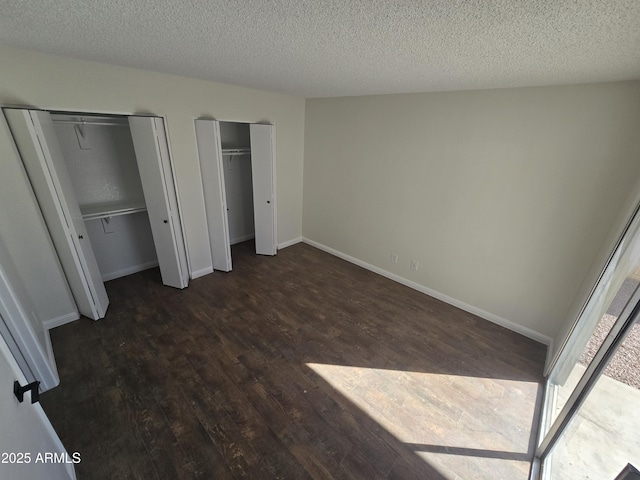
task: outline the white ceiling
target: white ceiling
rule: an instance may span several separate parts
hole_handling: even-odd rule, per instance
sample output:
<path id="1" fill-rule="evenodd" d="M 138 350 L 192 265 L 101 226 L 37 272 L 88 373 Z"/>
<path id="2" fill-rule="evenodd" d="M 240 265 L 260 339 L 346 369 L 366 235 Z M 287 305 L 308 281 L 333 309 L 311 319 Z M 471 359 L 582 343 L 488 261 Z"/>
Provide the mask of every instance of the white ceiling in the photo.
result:
<path id="1" fill-rule="evenodd" d="M 237 0 L 0 0 L 0 43 L 62 55 L 194 77 L 308 97 L 318 97 L 580 83 L 640 79 L 640 0 Z"/>

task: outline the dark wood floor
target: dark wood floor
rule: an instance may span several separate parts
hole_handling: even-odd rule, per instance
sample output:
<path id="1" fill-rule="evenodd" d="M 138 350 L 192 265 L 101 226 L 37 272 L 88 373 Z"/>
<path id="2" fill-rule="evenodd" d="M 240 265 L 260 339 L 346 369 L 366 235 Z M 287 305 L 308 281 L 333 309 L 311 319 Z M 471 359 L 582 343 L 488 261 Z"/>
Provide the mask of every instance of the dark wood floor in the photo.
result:
<path id="1" fill-rule="evenodd" d="M 183 291 L 162 286 L 156 269 L 106 283 L 111 302 L 106 319 L 96 322 L 85 319 L 52 330 L 52 339 L 62 385 L 41 396 L 41 403 L 69 452 L 81 452 L 82 462 L 76 466 L 79 479 L 299 479 L 307 478 L 366 479 L 526 479 L 532 452 L 536 405 L 541 389 L 545 347 L 519 335 L 300 243 L 279 252 L 277 257 L 252 256 L 250 243 L 233 247 L 234 271 L 197 278 Z"/>

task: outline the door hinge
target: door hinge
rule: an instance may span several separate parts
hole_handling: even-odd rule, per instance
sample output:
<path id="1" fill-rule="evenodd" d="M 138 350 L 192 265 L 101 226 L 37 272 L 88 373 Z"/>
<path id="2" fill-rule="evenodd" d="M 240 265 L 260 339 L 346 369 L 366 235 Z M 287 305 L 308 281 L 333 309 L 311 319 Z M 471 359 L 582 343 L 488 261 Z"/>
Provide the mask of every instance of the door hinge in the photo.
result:
<path id="1" fill-rule="evenodd" d="M 39 387 L 40 383 L 39 381 L 35 381 L 22 387 L 18 381 L 14 381 L 14 394 L 21 404 L 24 400 L 24 393 L 31 390 L 31 403 L 34 404 L 39 402 Z"/>

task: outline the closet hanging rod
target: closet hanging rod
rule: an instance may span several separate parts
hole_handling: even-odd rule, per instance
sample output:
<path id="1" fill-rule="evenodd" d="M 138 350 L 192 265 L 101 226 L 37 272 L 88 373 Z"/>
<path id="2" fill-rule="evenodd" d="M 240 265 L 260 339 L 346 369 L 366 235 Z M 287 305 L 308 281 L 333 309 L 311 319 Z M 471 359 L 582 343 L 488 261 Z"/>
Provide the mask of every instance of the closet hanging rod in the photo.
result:
<path id="1" fill-rule="evenodd" d="M 148 210 L 146 206 L 142 201 L 137 203 L 125 204 L 104 204 L 81 208 L 81 211 L 83 220 L 93 220 L 131 214 Z"/>
<path id="2" fill-rule="evenodd" d="M 129 127 L 128 123 L 104 122 L 89 121 L 67 120 L 55 120 L 54 118 L 53 122 L 63 124 L 86 125 L 109 126 L 120 127 Z"/>
<path id="3" fill-rule="evenodd" d="M 249 155 L 251 154 L 251 150 L 246 148 L 242 149 L 222 149 L 222 154 L 223 156 L 232 155 Z"/>

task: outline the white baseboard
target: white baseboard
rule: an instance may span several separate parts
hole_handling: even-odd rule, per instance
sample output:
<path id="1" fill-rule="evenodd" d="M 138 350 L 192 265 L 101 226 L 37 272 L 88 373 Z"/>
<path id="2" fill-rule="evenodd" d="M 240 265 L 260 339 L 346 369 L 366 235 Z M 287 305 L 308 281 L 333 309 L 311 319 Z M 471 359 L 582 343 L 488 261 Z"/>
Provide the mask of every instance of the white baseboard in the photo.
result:
<path id="1" fill-rule="evenodd" d="M 196 279 L 203 276 L 207 275 L 214 272 L 213 266 L 211 266 L 203 269 L 197 270 L 193 272 L 191 272 L 190 278 L 192 279 Z"/>
<path id="2" fill-rule="evenodd" d="M 61 316 L 43 321 L 43 325 L 46 330 L 50 330 L 51 329 L 71 322 L 79 319 L 80 317 L 78 312 L 74 311 Z"/>
<path id="3" fill-rule="evenodd" d="M 301 242 L 303 241 L 303 237 L 299 237 L 292 239 L 278 244 L 277 246 L 278 250 L 280 250 L 288 247 Z"/>
<path id="4" fill-rule="evenodd" d="M 136 273 L 143 271 L 147 269 L 153 268 L 158 266 L 158 260 L 149 262 L 143 264 L 137 265 L 113 272 L 110 272 L 102 275 L 102 279 L 104 282 L 108 281 L 128 275 Z"/>
<path id="5" fill-rule="evenodd" d="M 310 239 L 303 237 L 301 241 L 342 259 L 378 274 L 425 294 L 468 312 L 496 324 L 532 339 L 546 345 L 551 345 L 551 338 L 533 330 L 461 301 L 439 292 L 413 281 L 392 273 L 339 251 Z"/>
<path id="6" fill-rule="evenodd" d="M 230 239 L 230 245 L 233 245 L 255 238 L 255 234 L 250 234 L 237 237 Z"/>

